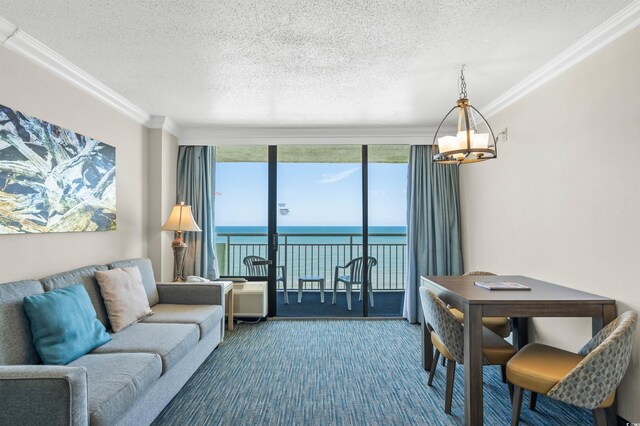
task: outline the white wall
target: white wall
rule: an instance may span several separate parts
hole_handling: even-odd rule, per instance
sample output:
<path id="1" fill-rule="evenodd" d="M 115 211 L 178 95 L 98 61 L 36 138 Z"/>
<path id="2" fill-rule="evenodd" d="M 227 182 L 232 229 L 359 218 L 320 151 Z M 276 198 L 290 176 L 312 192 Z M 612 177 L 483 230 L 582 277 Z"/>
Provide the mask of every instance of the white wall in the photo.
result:
<path id="1" fill-rule="evenodd" d="M 116 147 L 117 211 L 117 230 L 110 232 L 65 233 L 0 235 L 0 283 L 25 278 L 40 278 L 46 275 L 94 263 L 105 263 L 116 259 L 147 256 L 146 218 L 147 214 L 147 145 L 148 129 L 126 117 L 6 48 L 0 47 L 0 103 L 28 114 L 72 130 Z"/>
<path id="2" fill-rule="evenodd" d="M 176 202 L 176 181 L 178 146 L 178 141 L 175 136 L 161 129 L 149 129 L 149 162 L 148 166 L 149 182 L 149 206 L 148 219 L 149 257 L 152 261 L 156 278 L 160 281 L 173 281 L 173 255 L 171 244 L 173 237 L 173 233 L 160 230 L 168 218 L 172 207 Z"/>
<path id="3" fill-rule="evenodd" d="M 466 270 L 487 270 L 502 274 L 521 274 L 617 299 L 618 313 L 631 309 L 640 313 L 640 85 L 640 28 L 637 28 L 546 84 L 490 119 L 494 130 L 508 127 L 509 141 L 499 147 L 499 159 L 487 162 L 461 166 L 461 200 L 463 212 L 463 244 Z M 533 339 L 575 351 L 590 338 L 591 324 L 588 319 L 534 319 L 533 324 Z M 620 415 L 630 421 L 640 422 L 640 332 L 638 330 L 630 369 L 620 389 Z"/>

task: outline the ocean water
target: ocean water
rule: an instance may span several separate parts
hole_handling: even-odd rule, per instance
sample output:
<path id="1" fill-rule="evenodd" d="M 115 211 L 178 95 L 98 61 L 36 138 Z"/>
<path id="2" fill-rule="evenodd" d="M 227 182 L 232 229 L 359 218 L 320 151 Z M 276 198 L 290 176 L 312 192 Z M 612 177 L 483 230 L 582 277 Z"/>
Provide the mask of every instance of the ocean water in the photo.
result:
<path id="1" fill-rule="evenodd" d="M 301 243 L 308 242 L 327 244 L 343 244 L 352 242 L 362 244 L 362 227 L 358 226 L 280 226 L 278 230 L 282 244 L 285 235 L 289 243 Z M 216 226 L 215 231 L 218 236 L 217 241 L 221 242 L 225 241 L 227 235 L 231 236 L 231 242 L 263 244 L 267 241 L 267 226 Z M 402 243 L 406 241 L 406 226 L 369 226 L 369 243 Z"/>

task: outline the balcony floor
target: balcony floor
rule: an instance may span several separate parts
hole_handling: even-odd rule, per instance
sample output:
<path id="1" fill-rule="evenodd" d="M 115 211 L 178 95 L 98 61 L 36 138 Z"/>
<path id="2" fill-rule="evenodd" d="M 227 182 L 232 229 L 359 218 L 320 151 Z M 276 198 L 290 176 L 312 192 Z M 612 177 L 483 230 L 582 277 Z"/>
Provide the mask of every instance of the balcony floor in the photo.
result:
<path id="1" fill-rule="evenodd" d="M 332 305 L 332 291 L 325 291 L 325 303 L 320 303 L 320 291 L 303 291 L 302 302 L 298 304 L 298 291 L 288 291 L 289 304 L 284 304 L 284 292 L 278 291 L 277 317 L 362 317 L 362 302 L 358 301 L 359 295 L 359 291 L 354 291 L 352 295 L 352 309 L 350 312 L 347 308 L 345 292 L 338 292 L 337 297 L 336 304 Z M 382 291 L 374 293 L 374 297 L 375 307 L 369 306 L 369 317 L 398 317 L 402 316 L 402 312 L 404 295 L 404 290 L 398 291 Z"/>

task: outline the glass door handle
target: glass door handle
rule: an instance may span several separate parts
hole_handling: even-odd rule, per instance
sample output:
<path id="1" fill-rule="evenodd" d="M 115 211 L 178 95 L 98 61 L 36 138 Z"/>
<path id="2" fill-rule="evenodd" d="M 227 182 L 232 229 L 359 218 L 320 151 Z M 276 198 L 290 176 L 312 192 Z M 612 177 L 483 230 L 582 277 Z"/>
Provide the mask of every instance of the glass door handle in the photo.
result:
<path id="1" fill-rule="evenodd" d="M 272 248 L 276 251 L 278 251 L 279 245 L 278 241 L 279 237 L 280 236 L 276 233 L 272 235 L 271 244 Z"/>

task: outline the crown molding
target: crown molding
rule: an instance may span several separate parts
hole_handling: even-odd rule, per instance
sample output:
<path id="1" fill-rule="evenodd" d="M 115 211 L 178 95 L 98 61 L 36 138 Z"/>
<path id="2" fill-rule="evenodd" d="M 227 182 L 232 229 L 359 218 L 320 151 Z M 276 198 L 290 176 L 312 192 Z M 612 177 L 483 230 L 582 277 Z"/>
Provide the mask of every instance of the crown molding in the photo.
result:
<path id="1" fill-rule="evenodd" d="M 0 33 L 3 37 L 3 46 L 21 55 L 102 102 L 139 123 L 144 124 L 152 117 L 147 112 L 135 105 L 125 98 L 85 71 L 69 61 L 42 43 L 4 19 L 0 17 Z M 5 35 L 9 28 L 12 28 L 11 32 Z"/>
<path id="2" fill-rule="evenodd" d="M 302 144 L 430 144 L 435 134 L 437 127 L 415 126 L 374 126 L 368 127 L 288 127 L 273 128 L 259 127 L 240 128 L 218 127 L 183 127 L 180 139 L 180 145 L 228 145 L 232 144 L 245 145 L 261 145 L 270 144 L 277 145 Z"/>
<path id="3" fill-rule="evenodd" d="M 8 21 L 0 17 L 0 45 L 3 45 L 8 39 L 17 29 L 17 27 Z"/>
<path id="4" fill-rule="evenodd" d="M 145 126 L 151 129 L 161 129 L 170 133 L 177 137 L 180 137 L 182 133 L 182 128 L 174 121 L 170 117 L 164 116 L 157 116 L 153 115 L 145 122 Z"/>
<path id="5" fill-rule="evenodd" d="M 550 61 L 541 67 L 481 109 L 482 113 L 487 117 L 491 117 L 565 71 L 633 29 L 640 25 L 640 0 L 636 0 L 587 34 Z"/>

